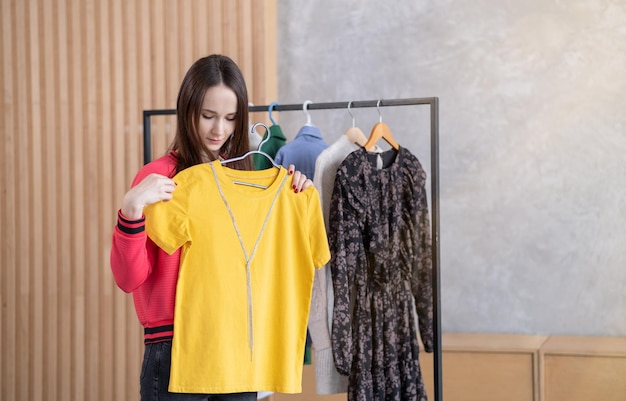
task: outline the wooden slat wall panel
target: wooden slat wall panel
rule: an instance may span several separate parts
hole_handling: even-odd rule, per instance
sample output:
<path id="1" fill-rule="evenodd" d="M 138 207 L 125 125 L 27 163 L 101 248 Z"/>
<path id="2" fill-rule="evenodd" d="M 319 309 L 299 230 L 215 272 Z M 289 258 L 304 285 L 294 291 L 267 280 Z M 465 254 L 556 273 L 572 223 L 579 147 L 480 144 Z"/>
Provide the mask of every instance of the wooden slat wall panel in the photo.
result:
<path id="1" fill-rule="evenodd" d="M 251 102 L 264 105 L 276 99 L 276 0 L 192 0 L 181 2 L 166 0 L 23 0 L 0 0 L 0 38 L 2 103 L 0 111 L 0 152 L 1 158 L 0 235 L 0 400 L 138 400 L 138 381 L 143 350 L 142 331 L 135 314 L 131 296 L 116 288 L 109 267 L 110 242 L 117 208 L 133 176 L 143 162 L 142 129 L 142 110 L 157 108 L 173 108 L 184 72 L 197 58 L 212 53 L 226 53 L 238 62 L 247 80 Z M 153 118 L 153 158 L 164 153 L 175 132 L 175 117 Z"/>
<path id="2" fill-rule="evenodd" d="M 51 135 L 45 135 L 43 139 L 44 147 L 42 165 L 54 167 L 45 169 L 42 188 L 42 198 L 47 200 L 43 208 L 44 216 L 42 223 L 45 227 L 44 240 L 44 247 L 48 265 L 42 274 L 44 287 L 45 309 L 43 316 L 43 331 L 46 335 L 46 344 L 42 358 L 43 379 L 41 388 L 45 388 L 51 394 L 57 394 L 59 388 L 55 374 L 59 357 L 59 339 L 57 327 L 59 323 L 59 315 L 57 305 L 59 305 L 59 282 L 57 277 L 61 264 L 59 257 L 60 251 L 57 246 L 59 235 L 58 229 L 62 224 L 58 211 L 61 206 L 57 192 L 59 183 L 57 179 L 58 164 L 56 162 L 58 151 L 57 145 L 61 139 Z M 53 127 L 52 131 L 58 133 L 60 129 L 59 103 L 56 98 L 59 90 L 57 77 L 58 71 L 58 64 L 54 62 L 44 69 L 43 82 L 43 117 L 46 127 Z M 44 49 L 43 60 L 55 60 L 55 50 L 58 39 L 58 30 L 53 16 L 56 11 L 52 9 L 50 2 L 45 2 L 41 11 L 42 18 L 40 36 L 43 41 Z"/>
<path id="3" fill-rule="evenodd" d="M 3 182 L 2 189 L 3 208 L 2 213 L 2 231 L 8 234 L 3 236 L 2 249 L 2 310 L 1 314 L 2 328 L 2 336 L 0 344 L 2 356 L 0 360 L 2 371 L 0 377 L 2 381 L 3 398 L 15 399 L 17 383 L 16 358 L 16 276 L 15 260 L 16 248 L 16 227 L 14 213 L 6 214 L 7 210 L 15 210 L 15 197 L 16 183 L 14 171 L 15 159 L 14 144 L 15 140 L 16 112 L 16 107 L 14 103 L 16 88 L 12 65 L 8 66 L 3 61 L 3 126 L 4 140 L 0 141 L 4 147 L 3 158 L 4 165 L 2 171 L 6 172 L 0 175 Z M 17 60 L 14 55 L 16 48 L 13 43 L 15 27 L 11 22 L 14 18 L 14 5 L 7 1 L 2 1 L 2 52 L 3 60 Z M 1 344 L 13 344 L 13 347 L 6 347 Z"/>
<path id="4" fill-rule="evenodd" d="M 8 15 L 5 4 L 0 4 L 0 36 L 2 37 L 0 45 L 3 51 L 1 54 L 3 60 L 8 59 L 4 51 L 7 38 L 10 36 L 6 29 L 7 25 Z M 0 189 L 3 193 L 0 193 L 0 211 L 6 210 L 6 203 L 5 199 L 8 193 L 5 190 L 7 181 L 6 174 L 2 174 L 2 178 L 0 182 Z M 8 136 L 7 138 L 0 138 L 6 140 L 0 140 L 0 169 L 5 170 L 4 157 L 6 154 Z M 0 294 L 5 292 L 5 288 L 7 280 L 5 272 L 9 269 L 4 269 L 0 267 Z M 7 227 L 3 225 L 0 228 L 0 244 L 5 243 L 8 239 Z M 0 111 L 0 132 L 6 131 L 6 119 L 4 113 Z M 4 343 L 5 335 L 5 325 L 0 317 L 0 344 Z M 0 63 L 0 80 L 6 81 L 6 71 L 4 63 Z M 6 92 L 3 91 L 1 109 L 5 111 L 8 102 L 6 98 Z M 7 260 L 4 246 L 0 246 L 0 262 Z M 0 374 L 0 388 L 4 388 L 7 380 Z M 0 373 L 5 368 L 4 357 L 0 359 Z M 3 315 L 7 312 L 3 304 L 0 304 L 0 314 Z M 0 295 L 0 303 L 4 298 Z M 5 222 L 3 218 L 2 223 Z"/>

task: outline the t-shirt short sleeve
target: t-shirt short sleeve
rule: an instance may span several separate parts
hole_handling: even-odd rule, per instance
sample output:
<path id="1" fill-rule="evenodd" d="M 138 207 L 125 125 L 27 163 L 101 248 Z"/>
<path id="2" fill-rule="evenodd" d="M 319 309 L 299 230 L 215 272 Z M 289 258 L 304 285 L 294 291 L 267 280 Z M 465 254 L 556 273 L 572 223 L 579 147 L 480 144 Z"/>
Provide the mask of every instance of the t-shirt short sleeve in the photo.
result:
<path id="1" fill-rule="evenodd" d="M 185 187 L 179 184 L 173 194 L 173 198 L 168 201 L 161 201 L 145 207 L 144 212 L 146 219 L 146 232 L 150 239 L 168 254 L 172 254 L 186 243 L 191 241 L 189 225 L 188 197 L 184 195 Z"/>

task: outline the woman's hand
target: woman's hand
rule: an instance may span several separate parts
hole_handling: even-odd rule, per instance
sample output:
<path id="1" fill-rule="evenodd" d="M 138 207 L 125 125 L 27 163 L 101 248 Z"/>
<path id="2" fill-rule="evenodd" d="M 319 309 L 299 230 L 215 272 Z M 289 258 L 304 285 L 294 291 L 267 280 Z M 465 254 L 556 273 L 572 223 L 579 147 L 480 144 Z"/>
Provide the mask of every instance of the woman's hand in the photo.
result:
<path id="1" fill-rule="evenodd" d="M 131 220 L 137 220 L 141 218 L 143 214 L 143 207 L 160 201 L 172 199 L 172 194 L 176 187 L 175 183 L 171 178 L 158 174 L 154 173 L 145 177 L 142 181 L 127 192 L 124 197 L 121 212 L 124 217 Z"/>
<path id="2" fill-rule="evenodd" d="M 289 174 L 293 176 L 292 179 L 292 189 L 297 193 L 302 191 L 313 185 L 313 182 L 309 179 L 302 173 L 299 171 L 295 170 L 295 166 L 291 163 L 288 168 Z"/>

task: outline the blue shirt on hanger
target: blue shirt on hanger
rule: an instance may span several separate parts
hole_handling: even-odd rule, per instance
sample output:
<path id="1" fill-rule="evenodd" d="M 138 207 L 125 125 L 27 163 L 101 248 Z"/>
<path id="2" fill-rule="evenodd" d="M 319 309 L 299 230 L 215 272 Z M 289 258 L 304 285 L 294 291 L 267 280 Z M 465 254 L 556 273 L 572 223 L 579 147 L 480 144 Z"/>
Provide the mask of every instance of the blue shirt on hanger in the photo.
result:
<path id="1" fill-rule="evenodd" d="M 322 151 L 329 146 L 324 140 L 319 129 L 312 125 L 305 125 L 299 131 L 294 139 L 283 146 L 278 150 L 274 159 L 276 163 L 286 167 L 290 164 L 295 165 L 296 169 L 305 174 L 307 178 L 313 179 L 315 171 L 315 163 L 317 158 Z"/>

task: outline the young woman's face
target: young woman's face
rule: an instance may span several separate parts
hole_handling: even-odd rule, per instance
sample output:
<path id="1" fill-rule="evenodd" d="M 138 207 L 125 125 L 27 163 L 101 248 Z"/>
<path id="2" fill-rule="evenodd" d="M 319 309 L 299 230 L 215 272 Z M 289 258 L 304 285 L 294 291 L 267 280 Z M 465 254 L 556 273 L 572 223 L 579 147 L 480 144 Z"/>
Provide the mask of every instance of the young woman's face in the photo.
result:
<path id="1" fill-rule="evenodd" d="M 218 85 L 209 88 L 206 92 L 200 113 L 198 128 L 199 134 L 204 141 L 209 150 L 216 155 L 225 142 L 228 140 L 235 130 L 235 125 L 237 109 L 237 99 L 236 95 L 231 89 L 224 85 Z"/>

